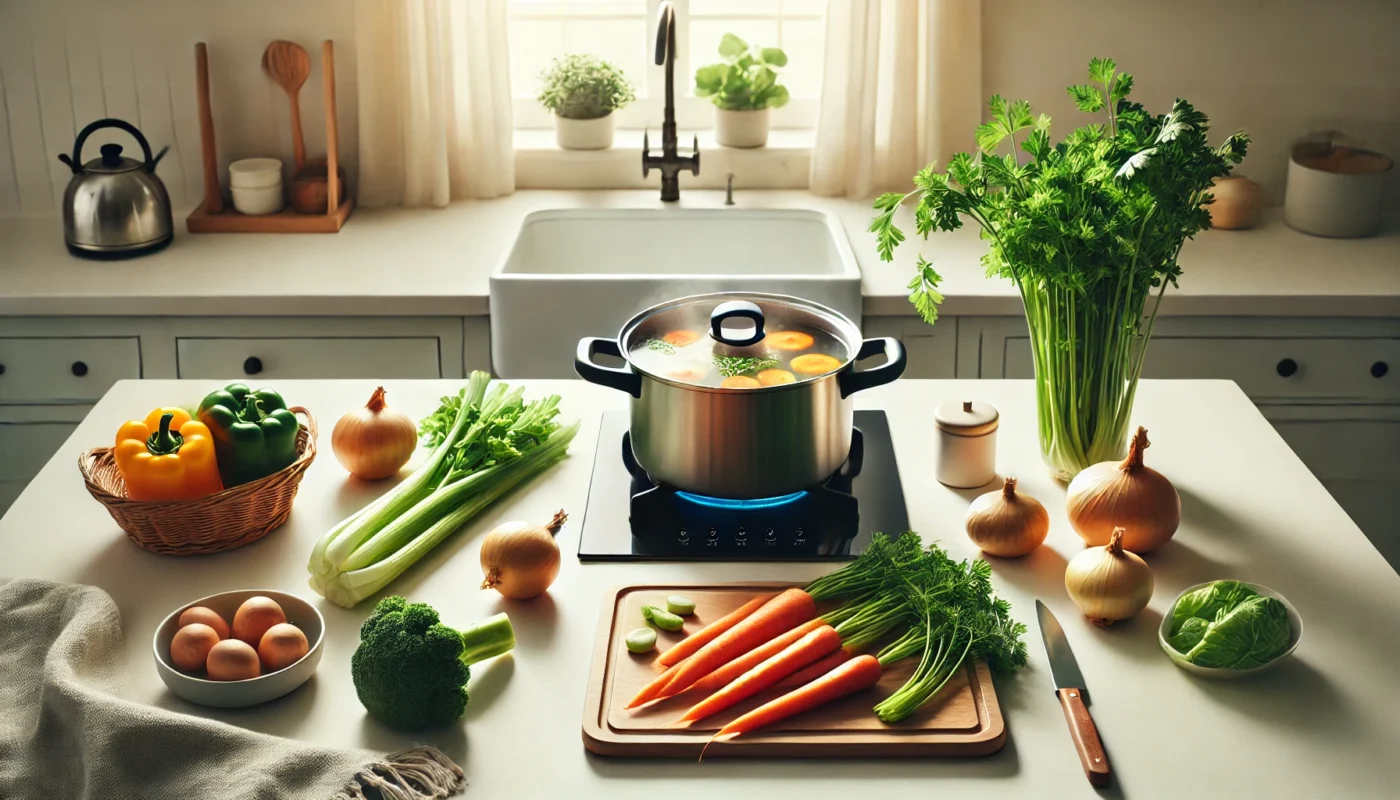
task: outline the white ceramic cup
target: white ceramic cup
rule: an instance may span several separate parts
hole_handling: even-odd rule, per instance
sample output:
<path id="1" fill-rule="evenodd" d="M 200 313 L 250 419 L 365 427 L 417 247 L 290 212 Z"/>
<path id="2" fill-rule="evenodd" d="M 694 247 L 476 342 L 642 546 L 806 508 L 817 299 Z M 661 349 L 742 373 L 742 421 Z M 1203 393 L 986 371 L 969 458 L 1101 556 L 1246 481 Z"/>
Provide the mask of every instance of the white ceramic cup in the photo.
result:
<path id="1" fill-rule="evenodd" d="M 282 185 L 282 161 L 272 158 L 248 158 L 229 163 L 229 187 L 251 189 L 278 186 Z"/>
<path id="2" fill-rule="evenodd" d="M 274 185 L 256 188 L 243 188 L 235 187 L 231 189 L 234 208 L 241 214 L 252 216 L 258 216 L 274 214 L 282 210 L 285 204 L 285 200 L 282 186 L 280 182 Z"/>

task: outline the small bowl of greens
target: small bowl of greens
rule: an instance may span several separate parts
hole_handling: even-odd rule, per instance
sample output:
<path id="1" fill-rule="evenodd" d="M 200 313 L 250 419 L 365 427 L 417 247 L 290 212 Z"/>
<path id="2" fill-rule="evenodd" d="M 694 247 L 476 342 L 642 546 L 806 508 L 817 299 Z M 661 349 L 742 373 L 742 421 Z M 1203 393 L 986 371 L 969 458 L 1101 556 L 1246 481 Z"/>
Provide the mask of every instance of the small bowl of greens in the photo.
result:
<path id="1" fill-rule="evenodd" d="M 1265 670 L 1296 650 L 1303 631 L 1302 620 L 1296 610 L 1282 595 L 1261 585 L 1231 580 L 1224 580 L 1193 585 L 1176 598 L 1159 628 L 1159 644 L 1175 664 L 1191 673 L 1214 678 L 1240 677 Z"/>

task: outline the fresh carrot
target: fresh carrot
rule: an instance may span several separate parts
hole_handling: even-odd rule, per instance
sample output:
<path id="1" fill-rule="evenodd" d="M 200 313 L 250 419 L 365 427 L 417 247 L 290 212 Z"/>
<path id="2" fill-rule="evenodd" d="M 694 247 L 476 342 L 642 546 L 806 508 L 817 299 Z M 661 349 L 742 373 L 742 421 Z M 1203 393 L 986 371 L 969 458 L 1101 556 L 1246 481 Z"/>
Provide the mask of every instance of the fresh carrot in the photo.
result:
<path id="1" fill-rule="evenodd" d="M 817 616 L 815 602 L 807 592 L 794 588 L 786 590 L 680 663 L 678 672 L 666 688 L 668 694 L 678 694 L 708 674 L 766 642 Z"/>
<path id="2" fill-rule="evenodd" d="M 828 703 L 839 698 L 874 685 L 881 676 L 882 666 L 874 656 L 860 655 L 850 660 L 818 679 L 743 715 L 721 728 L 710 741 L 727 741 Z"/>
<path id="3" fill-rule="evenodd" d="M 853 658 L 857 654 L 844 647 L 807 667 L 782 680 L 772 688 L 776 691 L 785 692 L 804 686 L 822 676 Z"/>
<path id="4" fill-rule="evenodd" d="M 697 704 L 684 714 L 677 724 L 687 724 L 702 720 L 755 695 L 786 677 L 839 649 L 841 645 L 839 634 L 829 625 L 823 625 L 805 635 L 799 640 L 742 675 L 719 691 Z"/>
<path id="5" fill-rule="evenodd" d="M 754 598 L 735 610 L 696 631 L 661 654 L 655 662 L 664 667 L 671 667 L 693 654 L 722 634 L 735 626 L 772 599 L 774 595 L 764 594 Z"/>
<path id="6" fill-rule="evenodd" d="M 826 624 L 822 619 L 813 619 L 803 624 L 731 661 L 698 681 L 687 689 L 688 692 L 712 693 L 723 688 L 759 664 L 779 653 L 812 631 Z"/>
<path id="7" fill-rule="evenodd" d="M 632 709 L 654 700 L 674 677 L 679 669 L 679 664 L 666 670 L 641 690 L 624 708 Z"/>

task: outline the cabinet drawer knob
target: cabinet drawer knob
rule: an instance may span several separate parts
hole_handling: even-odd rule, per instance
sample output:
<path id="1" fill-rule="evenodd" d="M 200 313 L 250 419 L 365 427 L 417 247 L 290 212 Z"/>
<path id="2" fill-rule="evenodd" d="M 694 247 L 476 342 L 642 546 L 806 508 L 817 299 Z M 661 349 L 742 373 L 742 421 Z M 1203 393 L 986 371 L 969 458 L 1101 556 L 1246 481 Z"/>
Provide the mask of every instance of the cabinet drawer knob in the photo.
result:
<path id="1" fill-rule="evenodd" d="M 70 369 L 72 375 L 79 377 L 83 377 L 87 375 L 89 371 L 88 365 L 82 361 L 76 361 L 71 364 Z"/>
<path id="2" fill-rule="evenodd" d="M 1286 358 L 1279 361 L 1276 366 L 1276 371 L 1279 376 L 1287 378 L 1295 374 L 1298 370 L 1298 366 L 1297 362 L 1290 358 Z"/>
<path id="3" fill-rule="evenodd" d="M 263 369 L 263 365 L 259 357 L 253 356 L 249 356 L 243 363 L 243 370 L 246 375 L 255 375 L 260 373 Z"/>
<path id="4" fill-rule="evenodd" d="M 1371 365 L 1370 374 L 1375 378 L 1380 378 L 1385 376 L 1388 372 L 1388 364 L 1383 361 L 1377 361 Z M 0 367 L 0 373 L 3 373 L 3 367 Z"/>
<path id="5" fill-rule="evenodd" d="M 0 363 L 0 375 L 4 375 L 6 370 L 4 363 Z"/>

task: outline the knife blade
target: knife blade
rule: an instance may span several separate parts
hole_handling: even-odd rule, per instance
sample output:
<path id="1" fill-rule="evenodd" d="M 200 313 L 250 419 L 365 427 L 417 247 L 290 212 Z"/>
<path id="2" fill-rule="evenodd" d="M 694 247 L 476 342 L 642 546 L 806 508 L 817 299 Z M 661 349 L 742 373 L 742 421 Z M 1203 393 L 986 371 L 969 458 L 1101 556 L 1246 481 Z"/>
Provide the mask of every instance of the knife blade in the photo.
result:
<path id="1" fill-rule="evenodd" d="M 1097 787 L 1107 785 L 1110 773 L 1109 763 L 1097 730 L 1084 698 L 1086 683 L 1068 642 L 1064 629 L 1045 604 L 1036 599 L 1037 615 L 1056 691 L 1070 729 L 1072 738 L 1089 782 Z"/>

